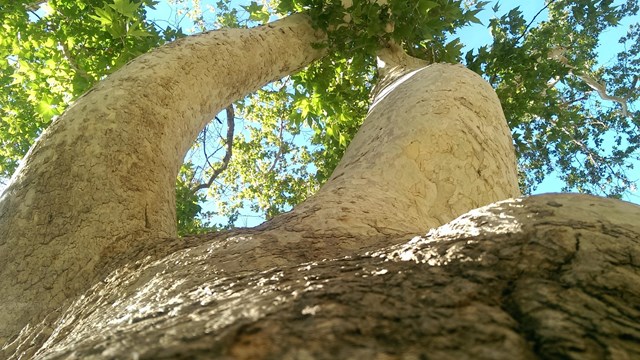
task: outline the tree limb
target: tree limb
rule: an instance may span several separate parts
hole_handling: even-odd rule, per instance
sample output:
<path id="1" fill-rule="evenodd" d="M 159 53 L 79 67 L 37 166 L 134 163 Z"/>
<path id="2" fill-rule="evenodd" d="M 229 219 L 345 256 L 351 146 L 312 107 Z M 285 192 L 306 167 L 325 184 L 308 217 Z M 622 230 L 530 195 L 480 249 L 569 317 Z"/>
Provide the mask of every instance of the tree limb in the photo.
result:
<path id="1" fill-rule="evenodd" d="M 600 83 L 593 77 L 585 73 L 579 72 L 577 68 L 569 64 L 568 60 L 564 55 L 567 49 L 560 47 L 556 47 L 551 50 L 547 58 L 557 61 L 570 69 L 569 73 L 586 83 L 590 87 L 597 92 L 602 100 L 618 102 L 622 108 L 622 115 L 627 118 L 628 112 L 627 99 L 622 97 L 614 96 L 608 94 L 606 88 L 606 84 Z"/>
<path id="2" fill-rule="evenodd" d="M 222 164 L 215 170 L 206 183 L 202 183 L 198 185 L 191 190 L 193 194 L 194 193 L 200 190 L 204 189 L 209 188 L 218 176 L 227 168 L 229 163 L 232 156 L 233 140 L 235 119 L 233 103 L 226 108 L 227 126 L 226 143 L 227 149 L 225 155 L 222 160 Z"/>
<path id="3" fill-rule="evenodd" d="M 574 75 L 583 81 L 598 93 L 601 99 L 616 102 L 621 105 L 622 109 L 622 115 L 626 117 L 628 114 L 627 99 L 621 97 L 609 95 L 606 89 L 606 84 L 599 83 L 596 79 L 588 75 L 584 74 L 580 74 L 574 73 Z"/>

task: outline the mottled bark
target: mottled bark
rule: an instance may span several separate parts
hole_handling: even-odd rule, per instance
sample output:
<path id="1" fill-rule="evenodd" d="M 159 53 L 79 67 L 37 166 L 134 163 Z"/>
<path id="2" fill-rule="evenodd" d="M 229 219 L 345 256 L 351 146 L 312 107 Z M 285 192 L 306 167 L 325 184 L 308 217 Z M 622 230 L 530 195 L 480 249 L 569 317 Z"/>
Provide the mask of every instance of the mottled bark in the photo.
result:
<path id="1" fill-rule="evenodd" d="M 259 241 L 260 233 L 247 233 L 245 237 L 200 237 L 203 243 L 158 259 L 150 257 L 119 269 L 80 298 L 49 328 L 41 325 L 28 329 L 3 355 L 34 355 L 42 359 L 182 358 L 203 359 L 632 359 L 640 357 L 640 238 L 640 207 L 619 201 L 588 196 L 555 194 L 505 201 L 473 211 L 424 236 L 388 238 L 400 244 L 342 257 L 252 271 L 226 271 L 216 266 L 218 250 L 242 241 Z M 305 250 L 295 246 L 293 252 Z"/>
<path id="2" fill-rule="evenodd" d="M 181 156 L 200 127 L 231 100 L 269 80 L 289 72 L 320 55 L 310 44 L 319 39 L 303 17 L 294 17 L 261 30 L 223 32 L 222 38 L 194 37 L 137 60 L 86 95 L 42 137 L 0 204 L 1 287 L 10 291 L 1 295 L 0 335 L 11 339 L 0 351 L 0 358 L 82 359 L 145 358 L 292 359 L 423 359 L 632 358 L 640 356 L 640 290 L 634 284 L 640 283 L 640 208 L 620 201 L 573 195 L 553 195 L 507 200 L 454 218 L 477 207 L 518 195 L 515 162 L 510 133 L 494 92 L 479 76 L 457 65 L 387 68 L 393 78 L 378 91 L 368 117 L 326 186 L 303 204 L 257 228 L 186 238 L 176 238 L 171 191 Z M 250 70 L 235 65 L 244 52 L 251 52 Z M 263 47 L 265 59 L 254 55 L 256 43 Z M 205 66 L 210 57 L 229 61 Z M 424 236 L 417 236 L 453 220 Z"/>
<path id="3" fill-rule="evenodd" d="M 100 83 L 79 99 L 47 129 L 26 157 L 8 187 L 0 197 L 0 331 L 0 344 L 30 321 L 39 319 L 62 305 L 66 299 L 76 296 L 105 275 L 105 270 L 98 265 L 127 254 L 132 243 L 155 243 L 159 238 L 176 236 L 175 205 L 175 179 L 184 155 L 203 126 L 233 101 L 269 82 L 296 71 L 322 55 L 314 45 L 322 40 L 304 15 L 296 15 L 270 25 L 249 30 L 231 29 L 205 33 L 179 40 L 138 58 Z"/>

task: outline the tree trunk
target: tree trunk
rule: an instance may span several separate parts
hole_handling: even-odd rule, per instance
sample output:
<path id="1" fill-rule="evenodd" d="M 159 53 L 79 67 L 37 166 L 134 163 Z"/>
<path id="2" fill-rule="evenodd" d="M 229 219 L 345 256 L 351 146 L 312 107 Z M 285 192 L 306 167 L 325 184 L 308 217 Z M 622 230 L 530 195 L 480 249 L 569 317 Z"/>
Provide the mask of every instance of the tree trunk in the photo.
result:
<path id="1" fill-rule="evenodd" d="M 313 46 L 324 39 L 311 28 L 308 17 L 296 15 L 263 27 L 249 30 L 233 29 L 205 33 L 179 40 L 140 57 L 97 85 L 79 99 L 47 129 L 23 161 L 0 200 L 0 345 L 30 321 L 38 320 L 61 306 L 65 300 L 79 294 L 105 275 L 109 269 L 101 268 L 100 263 L 116 261 L 134 244 L 144 243 L 155 244 L 159 238 L 176 236 L 175 179 L 185 154 L 204 125 L 234 100 L 305 66 L 323 54 Z"/>
<path id="2" fill-rule="evenodd" d="M 26 329 L 1 355 L 11 359 L 35 357 L 39 359 L 188 359 L 634 359 L 640 357 L 640 292 L 639 207 L 628 203 L 584 195 L 555 194 L 503 201 L 475 210 L 421 237 L 387 236 L 388 243 L 399 243 L 370 251 L 356 251 L 346 256 L 254 270 L 257 266 L 243 270 L 229 264 L 263 260 L 237 251 L 221 256 L 228 249 L 268 239 L 263 232 L 247 230 L 240 233 L 201 236 L 185 240 L 187 244 L 175 243 L 168 256 L 151 255 L 117 270 L 80 297 L 60 316 Z M 291 247 L 294 254 L 305 250 L 299 243 Z M 289 256 L 285 251 L 271 256 Z"/>
<path id="3" fill-rule="evenodd" d="M 378 92 L 366 120 L 328 183 L 305 203 L 257 228 L 178 239 L 170 222 L 173 201 L 168 178 L 176 174 L 180 156 L 205 121 L 234 98 L 281 73 L 236 68 L 216 62 L 214 68 L 207 67 L 208 56 L 189 55 L 170 66 L 172 90 L 146 90 L 138 84 L 168 84 L 165 77 L 145 68 L 165 66 L 158 54 L 171 58 L 191 48 L 220 53 L 207 48 L 224 40 L 199 43 L 198 36 L 138 59 L 81 100 L 42 138 L 0 205 L 3 260 L 14 257 L 3 269 L 3 306 L 1 334 L 10 339 L 0 354 L 4 358 L 38 357 L 43 359 L 76 358 L 391 359 L 631 358 L 640 356 L 640 292 L 634 284 L 640 283 L 640 208 L 623 202 L 579 195 L 550 195 L 503 201 L 458 216 L 474 208 L 518 195 L 515 160 L 509 130 L 493 90 L 479 76 L 457 65 L 433 65 L 418 69 L 400 66 L 388 72 L 394 79 Z M 73 184 L 69 167 L 51 166 L 62 143 L 69 153 L 93 124 L 103 131 L 130 135 L 116 144 L 113 137 L 84 140 L 87 145 L 70 156 L 84 156 L 79 165 L 100 155 L 105 162 L 115 153 L 110 169 L 87 175 L 71 194 L 99 188 L 66 208 L 64 233 L 52 238 L 49 232 L 4 209 L 15 209 L 39 216 L 57 214 L 57 192 L 42 192 L 50 207 L 38 197 L 42 177 L 66 168 L 55 184 Z M 286 73 L 321 54 L 308 45 L 320 39 L 300 16 L 256 32 L 272 51 L 281 51 L 276 68 Z M 213 92 L 224 100 L 198 94 L 217 80 L 229 82 Z M 286 33 L 280 44 L 270 43 L 272 33 L 298 31 L 296 40 Z M 120 169 L 127 156 L 143 158 L 128 172 Z M 223 42 L 250 50 L 248 30 L 239 42 Z M 8 277 L 32 273 L 29 285 Z M 235 71 L 260 81 L 225 78 Z M 54 260 L 54 271 L 67 277 L 49 275 L 43 267 Z M 44 296 L 59 293 L 63 289 L 60 301 L 47 303 Z M 122 121 L 99 127 L 112 114 Z M 291 50 L 291 42 L 308 46 L 305 51 Z M 195 87 L 195 98 L 179 96 Z M 155 151 L 146 151 L 140 142 L 148 142 Z M 27 205 L 17 205 L 34 191 Z M 82 104 L 97 106 L 86 113 Z M 72 277 L 81 268 L 85 275 Z"/>

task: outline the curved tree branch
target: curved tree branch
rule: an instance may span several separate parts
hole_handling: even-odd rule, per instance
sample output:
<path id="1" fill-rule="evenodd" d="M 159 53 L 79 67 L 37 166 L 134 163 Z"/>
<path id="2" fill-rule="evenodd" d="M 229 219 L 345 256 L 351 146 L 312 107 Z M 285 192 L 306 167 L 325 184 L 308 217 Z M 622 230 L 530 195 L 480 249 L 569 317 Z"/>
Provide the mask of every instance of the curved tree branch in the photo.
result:
<path id="1" fill-rule="evenodd" d="M 215 170 L 206 183 L 202 183 L 198 185 L 191 190 L 193 194 L 194 193 L 200 190 L 205 189 L 210 187 L 218 176 L 227 168 L 232 156 L 233 142 L 235 119 L 233 103 L 226 108 L 226 112 L 227 124 L 226 145 L 227 149 L 225 155 L 222 160 L 222 164 Z M 206 160 L 208 164 L 211 166 L 209 162 L 207 156 Z"/>
<path id="2" fill-rule="evenodd" d="M 592 76 L 582 72 L 574 66 L 570 65 L 568 60 L 564 55 L 567 50 L 562 47 L 557 47 L 552 49 L 547 57 L 560 63 L 570 69 L 569 73 L 581 80 L 598 93 L 598 94 L 602 100 L 617 102 L 622 108 L 622 115 L 626 118 L 628 115 L 628 107 L 626 98 L 610 95 L 607 93 L 606 84 L 600 82 Z"/>
<path id="3" fill-rule="evenodd" d="M 235 101 L 271 82 L 297 71 L 327 53 L 313 45 L 324 41 L 325 34 L 312 28 L 311 20 L 306 14 L 295 14 L 263 26 L 249 29 L 228 28 L 183 38 L 144 54 L 120 68 L 80 97 L 41 135 L 0 198 L 0 345 L 9 340 L 25 326 L 39 321 L 66 304 L 66 300 L 81 293 L 120 262 L 122 254 L 131 252 L 131 244 L 154 243 L 159 238 L 176 236 L 175 183 L 184 157 L 200 131 L 220 111 Z M 37 219 L 43 219 L 45 226 L 35 226 Z"/>

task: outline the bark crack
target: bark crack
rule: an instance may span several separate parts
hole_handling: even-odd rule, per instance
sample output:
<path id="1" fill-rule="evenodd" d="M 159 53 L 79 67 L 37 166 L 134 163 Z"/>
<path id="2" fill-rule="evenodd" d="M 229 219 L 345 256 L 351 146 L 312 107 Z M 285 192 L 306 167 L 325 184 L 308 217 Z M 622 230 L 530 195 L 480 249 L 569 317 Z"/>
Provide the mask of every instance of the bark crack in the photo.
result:
<path id="1" fill-rule="evenodd" d="M 145 228 L 150 229 L 151 227 L 151 225 L 148 214 L 148 206 L 145 206 L 144 210 L 144 214 Z"/>

